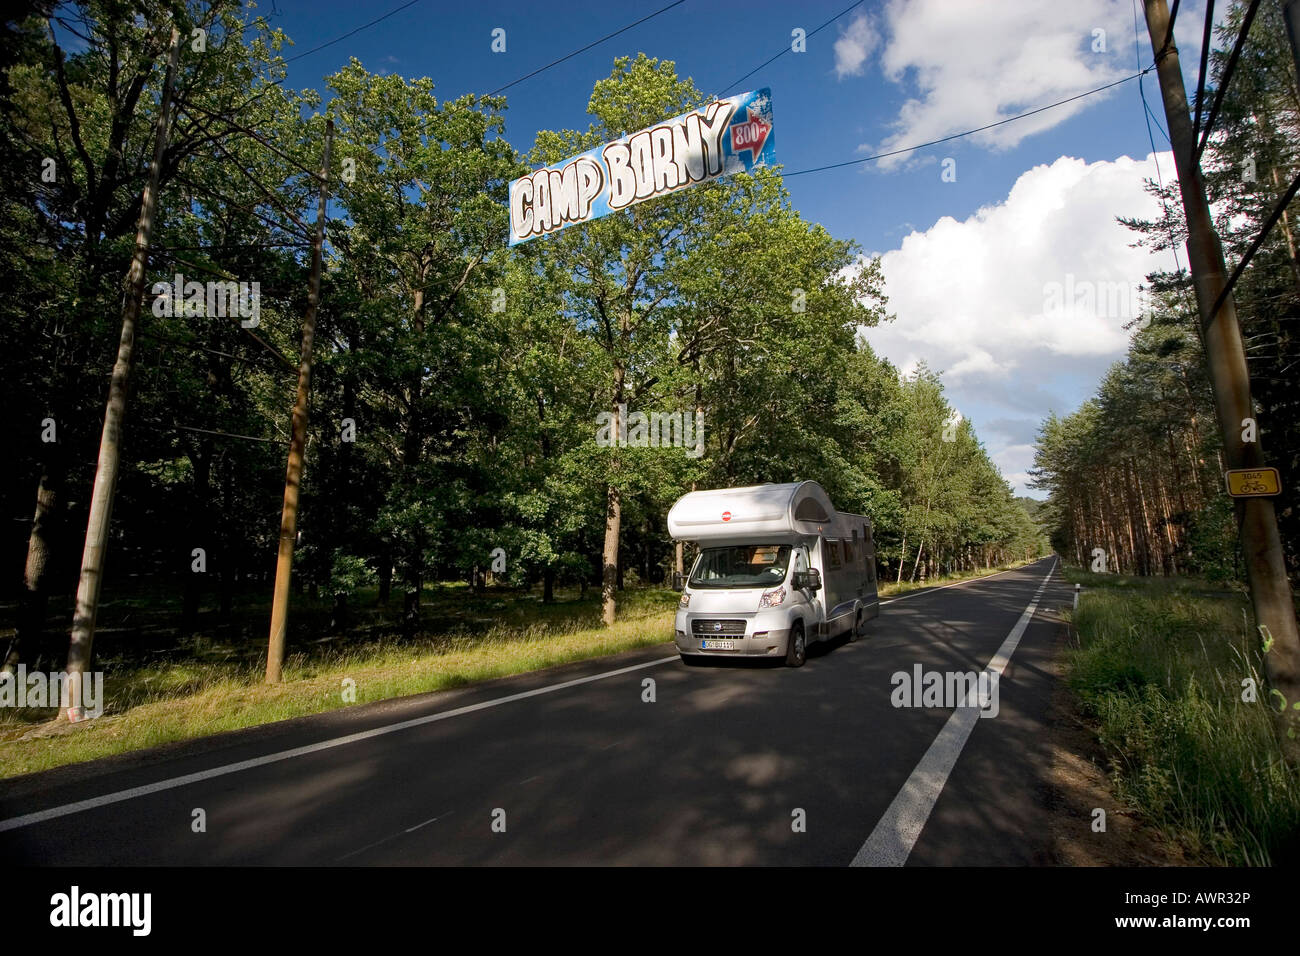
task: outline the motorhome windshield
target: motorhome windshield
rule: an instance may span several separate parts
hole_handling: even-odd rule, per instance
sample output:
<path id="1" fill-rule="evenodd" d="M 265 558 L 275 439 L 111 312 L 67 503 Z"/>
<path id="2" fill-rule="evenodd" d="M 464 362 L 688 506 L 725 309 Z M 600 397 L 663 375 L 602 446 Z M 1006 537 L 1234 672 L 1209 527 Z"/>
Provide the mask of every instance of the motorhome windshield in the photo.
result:
<path id="1" fill-rule="evenodd" d="M 689 580 L 689 586 L 695 588 L 757 588 L 772 587 L 785 580 L 792 548 L 788 545 L 747 545 L 702 549 Z"/>

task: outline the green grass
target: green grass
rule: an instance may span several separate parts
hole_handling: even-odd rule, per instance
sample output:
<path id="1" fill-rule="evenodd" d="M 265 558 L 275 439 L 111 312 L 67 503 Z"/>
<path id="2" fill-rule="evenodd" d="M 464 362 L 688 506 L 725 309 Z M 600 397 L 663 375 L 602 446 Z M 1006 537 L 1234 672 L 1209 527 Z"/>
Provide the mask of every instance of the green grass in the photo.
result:
<path id="1" fill-rule="evenodd" d="M 675 592 L 657 589 L 624 592 L 619 599 L 619 620 L 611 629 L 598 625 L 598 598 L 558 608 L 537 603 L 522 609 L 516 601 L 505 622 L 482 627 L 461 626 L 411 643 L 390 636 L 333 648 L 319 644 L 289 657 L 281 685 L 262 684 L 264 662 L 248 659 L 242 648 L 199 638 L 196 645 L 210 644 L 207 655 L 105 668 L 105 713 L 101 718 L 76 725 L 58 725 L 58 733 L 45 734 L 55 710 L 7 709 L 0 711 L 0 776 L 13 776 L 135 750 L 353 705 L 344 699 L 345 680 L 354 681 L 356 704 L 446 689 L 672 640 L 672 611 L 678 597 Z"/>
<path id="2" fill-rule="evenodd" d="M 1111 761 L 1112 779 L 1117 797 L 1182 846 L 1192 860 L 1227 865 L 1264 865 L 1295 861 L 1300 843 L 1300 767 L 1283 757 L 1279 734 L 1267 704 L 1260 655 L 1242 596 L 1187 579 L 1143 579 L 1091 575 L 1073 571 L 1066 578 L 1086 585 L 1074 618 L 1080 645 L 1068 653 L 1068 678 Z M 1250 678 L 1260 689 L 1256 703 L 1242 701 L 1243 680 Z"/>

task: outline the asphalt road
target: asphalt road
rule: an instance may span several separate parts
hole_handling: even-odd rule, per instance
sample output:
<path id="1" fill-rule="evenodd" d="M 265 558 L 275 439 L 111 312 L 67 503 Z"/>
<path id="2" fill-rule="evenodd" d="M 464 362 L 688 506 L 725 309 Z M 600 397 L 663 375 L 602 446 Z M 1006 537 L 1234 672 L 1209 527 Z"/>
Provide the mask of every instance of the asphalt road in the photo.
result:
<path id="1" fill-rule="evenodd" d="M 814 645 L 803 669 L 737 663 L 688 669 L 667 645 L 454 691 L 334 712 L 139 755 L 0 782 L 0 860 L 9 863 L 75 865 L 573 865 L 1017 865 L 1049 862 L 1042 804 L 1045 722 L 1053 681 L 1046 667 L 1059 647 L 1061 627 L 1055 611 L 1071 597 L 1048 560 L 995 576 L 903 596 L 885 604 L 869 635 L 853 644 Z M 892 706 L 892 674 L 1000 669 L 997 716 L 980 719 L 973 708 Z M 193 832 L 196 809 L 206 816 L 206 832 Z M 647 677 L 654 680 L 654 702 L 645 702 Z"/>

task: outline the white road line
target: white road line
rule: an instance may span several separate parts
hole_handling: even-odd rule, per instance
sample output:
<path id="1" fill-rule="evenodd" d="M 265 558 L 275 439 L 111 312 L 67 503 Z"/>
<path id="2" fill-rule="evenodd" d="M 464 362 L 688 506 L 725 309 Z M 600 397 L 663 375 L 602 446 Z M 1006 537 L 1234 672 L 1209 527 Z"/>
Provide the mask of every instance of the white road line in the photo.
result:
<path id="1" fill-rule="evenodd" d="M 673 656 L 576 679 L 364 731 L 312 744 L 92 798 L 0 821 L 0 832 L 13 830 L 65 816 L 227 775 L 310 754 L 525 699 L 680 660 L 677 654 Z"/>
<path id="2" fill-rule="evenodd" d="M 930 815 L 937 800 L 980 715 L 979 707 L 957 707 L 851 862 L 850 866 L 902 866 L 906 861 Z M 1031 601 L 985 669 L 1002 675 L 1017 647 L 1057 566 L 1055 562 L 1035 592 Z"/>
<path id="3" fill-rule="evenodd" d="M 437 817 L 435 817 L 408 828 L 403 832 L 410 833 L 438 820 L 450 815 L 453 811 L 449 811 Z"/>
<path id="4" fill-rule="evenodd" d="M 336 863 L 367 851 L 401 836 L 415 831 L 431 823 L 449 816 L 453 811 L 449 811 L 437 817 L 432 818 L 398 833 L 394 833 L 362 847 L 335 858 Z"/>
<path id="5" fill-rule="evenodd" d="M 1013 571 L 1022 570 L 1030 565 L 1023 566 L 988 575 L 957 582 L 947 585 L 921 590 L 898 597 L 879 602 L 882 606 L 915 597 L 933 593 L 945 589 L 984 581 Z"/>

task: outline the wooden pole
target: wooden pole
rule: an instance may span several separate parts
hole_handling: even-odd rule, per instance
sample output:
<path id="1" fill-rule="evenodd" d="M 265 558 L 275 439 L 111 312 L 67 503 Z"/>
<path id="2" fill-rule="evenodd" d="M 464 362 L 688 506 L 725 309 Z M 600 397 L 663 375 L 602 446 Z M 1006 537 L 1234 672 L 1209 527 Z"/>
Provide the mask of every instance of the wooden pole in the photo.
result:
<path id="1" fill-rule="evenodd" d="M 1162 51 L 1169 18 L 1165 0 L 1144 0 L 1146 14 L 1189 233 L 1186 247 L 1199 309 L 1205 349 L 1227 468 L 1263 468 L 1265 461 L 1259 441 L 1243 441 L 1244 420 L 1254 416 L 1246 358 L 1232 294 L 1224 294 L 1227 274 L 1220 240 L 1215 230 L 1196 153 L 1196 147 L 1177 50 L 1172 43 Z M 1279 708 L 1275 693 L 1271 704 L 1278 710 L 1300 704 L 1300 643 L 1292 594 L 1285 567 L 1273 501 L 1265 497 L 1238 499 L 1239 533 L 1255 617 L 1267 649 L 1263 660 L 1272 689 L 1284 697 Z"/>
<path id="2" fill-rule="evenodd" d="M 136 324 L 141 312 L 154 214 L 156 209 L 162 161 L 168 141 L 170 115 L 180 48 L 180 32 L 173 24 L 166 71 L 155 128 L 155 140 L 150 168 L 143 194 L 133 257 L 127 275 L 119 349 L 112 373 L 89 512 L 67 660 L 69 705 L 63 714 L 71 721 L 83 719 L 82 681 L 91 663 L 96 619 L 103 577 L 110 521 L 120 463 L 121 434 L 132 367 Z"/>
<path id="3" fill-rule="evenodd" d="M 321 166 L 317 226 L 314 238 L 308 304 L 303 324 L 299 378 L 293 415 L 272 608 L 265 682 L 278 684 L 282 676 L 292 564 L 296 539 L 300 489 L 304 463 L 315 326 L 319 302 L 333 123 L 328 120 Z"/>

